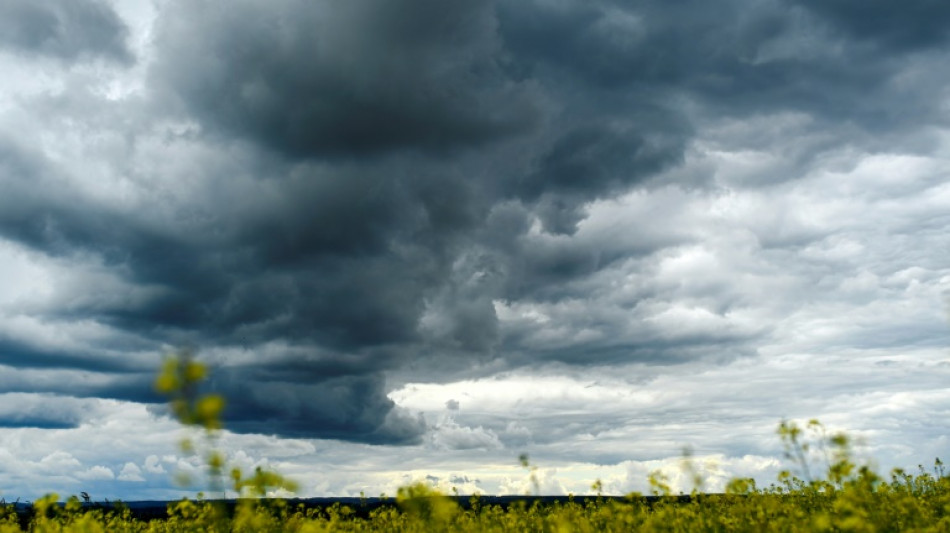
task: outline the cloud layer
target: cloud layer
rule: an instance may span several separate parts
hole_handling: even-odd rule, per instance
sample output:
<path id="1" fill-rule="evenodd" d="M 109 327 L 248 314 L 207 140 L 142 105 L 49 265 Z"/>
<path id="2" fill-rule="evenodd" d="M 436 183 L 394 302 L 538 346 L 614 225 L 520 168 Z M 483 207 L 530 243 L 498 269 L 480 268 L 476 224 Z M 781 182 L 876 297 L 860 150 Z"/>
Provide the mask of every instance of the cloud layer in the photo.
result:
<path id="1" fill-rule="evenodd" d="M 80 428 L 88 401 L 160 402 L 148 385 L 162 350 L 194 345 L 216 371 L 212 387 L 232 399 L 225 421 L 235 432 L 461 450 L 508 450 L 533 442 L 566 442 L 589 429 L 557 431 L 538 422 L 571 410 L 569 405 L 499 421 L 469 421 L 403 407 L 397 390 L 414 383 L 451 383 L 554 370 L 569 375 L 664 372 L 673 377 L 691 365 L 753 364 L 765 380 L 775 359 L 795 354 L 800 365 L 848 354 L 935 350 L 948 340 L 942 298 L 948 287 L 948 76 L 942 64 L 950 43 L 950 10 L 923 0 L 900 4 L 796 1 L 663 2 L 466 0 L 449 6 L 433 0 L 322 2 L 83 2 L 36 4 L 15 1 L 0 9 L 0 66 L 10 78 L 0 97 L 0 274 L 11 282 L 0 289 L 0 362 L 6 369 L 0 388 L 14 407 L 0 413 L 2 427 Z M 115 479 L 139 480 L 153 468 L 137 460 L 108 466 Z M 631 422 L 587 405 L 593 426 L 623 431 Z M 824 378 L 808 374 L 799 394 L 824 390 Z M 72 407 L 48 411 L 34 407 L 52 397 Z M 470 401 L 452 396 L 438 399 L 464 413 Z M 732 404 L 719 407 L 727 421 L 743 410 Z"/>

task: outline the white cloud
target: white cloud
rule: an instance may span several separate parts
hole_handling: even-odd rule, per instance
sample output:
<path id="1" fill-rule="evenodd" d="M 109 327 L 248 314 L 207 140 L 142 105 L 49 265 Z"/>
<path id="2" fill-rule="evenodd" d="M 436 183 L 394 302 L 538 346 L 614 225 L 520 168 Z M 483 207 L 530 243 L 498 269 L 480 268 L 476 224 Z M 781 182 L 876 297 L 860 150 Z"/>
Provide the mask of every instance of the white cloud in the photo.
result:
<path id="1" fill-rule="evenodd" d="M 76 473 L 76 477 L 83 480 L 110 480 L 116 478 L 115 473 L 110 468 L 99 465 L 88 468 L 87 470 Z"/>
<path id="2" fill-rule="evenodd" d="M 143 469 L 147 472 L 153 474 L 165 474 L 166 472 L 160 461 L 160 458 L 156 455 L 149 455 L 145 460 L 143 465 Z"/>
<path id="3" fill-rule="evenodd" d="M 135 463 L 127 462 L 122 468 L 117 479 L 121 481 L 138 482 L 144 482 L 145 478 L 142 475 L 142 471 Z"/>
<path id="4" fill-rule="evenodd" d="M 429 444 L 437 449 L 450 450 L 485 449 L 499 449 L 504 447 L 493 430 L 487 430 L 480 426 L 474 428 L 459 425 L 456 421 L 449 417 L 445 417 L 431 429 L 428 438 Z"/>
<path id="5" fill-rule="evenodd" d="M 44 468 L 51 472 L 59 473 L 68 470 L 72 470 L 72 467 L 77 467 L 82 465 L 74 456 L 67 452 L 63 451 L 54 451 L 40 460 L 40 465 Z"/>

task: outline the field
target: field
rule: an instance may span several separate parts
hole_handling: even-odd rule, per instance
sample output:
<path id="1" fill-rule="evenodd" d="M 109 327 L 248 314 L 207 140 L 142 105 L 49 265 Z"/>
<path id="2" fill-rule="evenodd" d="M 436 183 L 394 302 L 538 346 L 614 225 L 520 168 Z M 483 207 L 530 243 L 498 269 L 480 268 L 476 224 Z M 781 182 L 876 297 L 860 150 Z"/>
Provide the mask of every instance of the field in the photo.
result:
<path id="1" fill-rule="evenodd" d="M 458 499 L 435 494 L 423 486 L 405 487 L 392 505 L 381 505 L 367 512 L 358 506 L 333 505 L 323 508 L 296 506 L 284 500 L 243 499 L 233 509 L 216 502 L 183 501 L 169 505 L 168 518 L 148 520 L 135 518 L 129 510 L 88 510 L 73 497 L 64 507 L 52 504 L 55 497 L 36 502 L 34 518 L 26 517 L 22 524 L 35 532 L 71 531 L 106 532 L 288 531 L 292 532 L 367 531 L 415 532 L 420 531 L 521 532 L 616 531 L 786 531 L 790 532 L 853 531 L 869 532 L 928 531 L 950 531 L 950 478 L 925 472 L 914 475 L 896 473 L 886 482 L 865 468 L 847 474 L 809 483 L 790 476 L 768 489 L 757 489 L 746 480 L 734 480 L 727 494 L 645 497 L 633 494 L 621 499 L 600 497 L 574 501 L 532 504 L 522 501 L 506 506 L 483 503 L 477 496 L 460 506 Z M 0 532 L 20 531 L 19 519 L 10 507 L 0 524 Z"/>

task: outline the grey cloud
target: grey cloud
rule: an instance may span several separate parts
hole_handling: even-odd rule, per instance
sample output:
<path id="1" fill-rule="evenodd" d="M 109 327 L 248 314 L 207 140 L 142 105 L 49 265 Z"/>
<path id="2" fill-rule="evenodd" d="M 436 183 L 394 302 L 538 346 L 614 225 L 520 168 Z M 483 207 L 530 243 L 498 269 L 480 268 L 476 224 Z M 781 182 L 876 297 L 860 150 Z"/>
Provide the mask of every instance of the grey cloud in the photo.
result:
<path id="1" fill-rule="evenodd" d="M 633 182 L 638 174 L 649 175 L 667 166 L 670 159 L 677 160 L 681 147 L 654 146 L 647 137 L 651 133 L 637 130 L 636 126 L 618 124 L 601 123 L 589 125 L 580 125 L 559 138 L 547 153 L 542 156 L 537 172 L 531 175 L 521 184 L 525 192 L 521 195 L 530 199 L 545 192 L 558 193 L 571 193 L 588 189 L 607 191 L 618 189 L 621 181 Z"/>
<path id="2" fill-rule="evenodd" d="M 163 402 L 165 398 L 153 390 L 155 362 L 129 361 L 130 357 L 120 352 L 105 354 L 88 350 L 63 349 L 59 350 L 44 348 L 28 341 L 13 341 L 0 339 L 0 362 L 4 365 L 6 374 L 0 381 L 0 393 L 27 393 L 39 391 L 56 395 L 86 398 L 102 398 L 149 403 Z"/>
<path id="3" fill-rule="evenodd" d="M 886 47 L 914 50 L 945 45 L 950 34 L 950 6 L 942 2 L 935 2 L 927 0 L 914 0 L 898 4 L 884 0 L 872 0 L 858 3 L 845 0 L 798 0 L 792 3 L 806 7 L 849 35 L 860 39 L 879 43 Z"/>
<path id="4" fill-rule="evenodd" d="M 83 411 L 88 407 L 89 401 L 78 400 L 74 398 L 46 394 L 14 393 L 8 393 L 0 395 L 0 427 L 11 428 L 24 428 L 28 427 L 46 429 L 63 429 L 76 427 L 84 418 Z"/>
<path id="5" fill-rule="evenodd" d="M 27 341 L 11 339 L 0 337 L 0 364 L 14 365 L 19 368 L 43 368 L 76 369 L 96 371 L 106 370 L 111 371 L 130 370 L 129 365 L 122 361 L 113 361 L 90 354 L 81 354 L 74 351 L 52 348 L 44 348 L 33 346 Z"/>
<path id="6" fill-rule="evenodd" d="M 505 1 L 499 3 L 500 29 L 507 45 L 515 52 L 514 59 L 532 72 L 547 71 L 593 90 L 642 88 L 646 92 L 641 96 L 658 97 L 657 89 L 678 90 L 677 85 L 709 74 L 721 62 L 735 61 L 740 54 L 748 53 L 771 36 L 781 31 L 784 25 L 779 13 L 774 13 L 769 1 L 754 7 L 738 2 L 719 3 L 715 6 L 699 2 L 688 2 L 675 5 L 653 1 L 634 4 L 609 1 L 558 4 L 535 1 Z"/>
<path id="7" fill-rule="evenodd" d="M 669 114 L 660 112 L 660 117 L 626 123 L 605 118 L 598 122 L 573 126 L 553 142 L 549 149 L 539 157 L 535 168 L 518 181 L 519 197 L 528 201 L 536 201 L 536 211 L 546 230 L 558 234 L 571 234 L 576 231 L 578 223 L 585 218 L 584 206 L 587 202 L 626 190 L 667 168 L 681 162 L 685 139 L 683 131 L 667 131 L 671 122 L 675 126 L 678 121 Z"/>
<path id="8" fill-rule="evenodd" d="M 489 353 L 498 340 L 498 323 L 492 301 L 493 295 L 497 294 L 503 274 L 498 269 L 497 262 L 488 254 L 475 250 L 470 250 L 456 258 L 443 289 L 426 299 L 426 309 L 419 322 L 419 333 L 425 341 L 438 349 L 451 350 L 460 350 L 471 353 Z"/>
<path id="9" fill-rule="evenodd" d="M 51 429 L 68 429 L 77 427 L 77 422 L 70 420 L 62 420 L 55 417 L 38 416 L 34 416 L 21 413 L 4 417 L 0 415 L 0 428 L 28 428 Z"/>
<path id="10" fill-rule="evenodd" d="M 0 46 L 22 53 L 46 56 L 70 62 L 87 57 L 102 58 L 121 63 L 130 63 L 134 58 L 127 46 L 128 30 L 108 4 L 98 0 L 80 0 L 35 2 L 28 0 L 9 0 L 0 5 Z"/>

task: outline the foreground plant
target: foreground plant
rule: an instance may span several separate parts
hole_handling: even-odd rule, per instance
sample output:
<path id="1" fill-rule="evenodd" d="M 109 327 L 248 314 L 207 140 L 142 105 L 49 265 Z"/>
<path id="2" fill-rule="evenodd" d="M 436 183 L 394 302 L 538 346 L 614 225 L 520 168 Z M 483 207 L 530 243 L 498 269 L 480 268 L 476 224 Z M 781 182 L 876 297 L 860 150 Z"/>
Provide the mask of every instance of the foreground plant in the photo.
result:
<path id="1" fill-rule="evenodd" d="M 225 455 L 217 448 L 216 443 L 223 426 L 221 416 L 227 403 L 221 395 L 201 392 L 202 383 L 208 378 L 208 368 L 196 359 L 192 350 L 184 349 L 167 356 L 155 384 L 156 390 L 168 396 L 170 409 L 177 420 L 187 427 L 201 432 L 204 438 L 200 441 L 187 437 L 179 443 L 183 453 L 202 456 L 208 475 L 209 494 L 224 494 L 224 472 L 228 470 L 231 483 L 231 489 L 241 497 L 232 524 L 228 524 L 223 502 L 207 502 L 198 506 L 201 510 L 196 512 L 194 503 L 185 500 L 169 506 L 170 523 L 193 520 L 200 516 L 203 528 L 209 530 L 262 530 L 255 518 L 260 504 L 258 500 L 279 489 L 292 493 L 298 489 L 296 484 L 278 473 L 258 467 L 249 476 L 236 466 L 228 467 Z M 179 481 L 188 485 L 191 480 L 179 475 Z"/>

